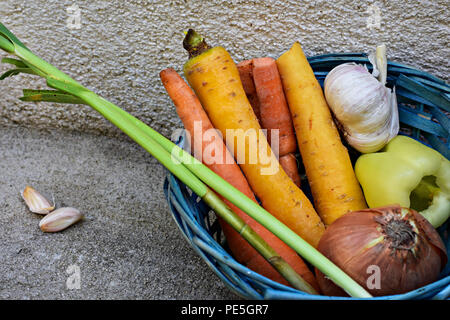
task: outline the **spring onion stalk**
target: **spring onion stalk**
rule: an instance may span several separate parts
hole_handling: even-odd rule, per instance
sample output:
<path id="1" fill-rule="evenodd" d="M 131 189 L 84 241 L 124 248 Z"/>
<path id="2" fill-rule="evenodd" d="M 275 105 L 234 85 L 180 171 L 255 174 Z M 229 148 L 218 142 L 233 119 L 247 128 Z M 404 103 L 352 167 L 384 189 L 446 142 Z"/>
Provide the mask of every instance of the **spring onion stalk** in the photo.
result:
<path id="1" fill-rule="evenodd" d="M 85 88 L 66 78 L 62 81 L 49 76 L 47 76 L 47 85 L 60 90 L 23 90 L 24 94 L 23 101 L 43 101 L 65 103 L 77 103 L 90 104 L 116 126 L 127 134 L 135 141 L 156 158 L 160 162 L 165 164 L 166 168 L 179 178 L 198 195 L 221 217 L 246 239 L 262 256 L 268 260 L 293 287 L 305 292 L 312 294 L 317 294 L 314 288 L 295 272 L 287 262 L 283 259 L 252 229 L 222 201 L 219 197 L 184 166 L 179 163 L 174 162 L 167 150 L 163 148 L 143 131 L 133 126 L 132 118 L 121 120 L 121 116 L 115 113 L 121 108 L 111 108 L 111 103 L 103 99 Z M 11 63 L 17 66 L 20 64 L 16 61 L 4 59 L 3 62 Z M 39 72 L 46 72 L 46 68 L 41 67 Z"/>
<path id="2" fill-rule="evenodd" d="M 314 288 L 292 269 L 292 267 L 283 259 L 249 226 L 218 197 L 218 195 L 209 188 L 185 166 L 179 162 L 174 160 L 173 156 L 142 129 L 133 124 L 131 117 L 127 118 L 121 116 L 117 109 L 121 109 L 85 88 L 51 78 L 47 78 L 47 84 L 51 87 L 75 95 L 86 104 L 90 105 L 152 155 L 184 183 L 206 203 L 213 210 L 239 233 L 295 288 L 311 294 L 317 294 Z"/>
<path id="3" fill-rule="evenodd" d="M 39 90 L 23 89 L 23 97 L 19 98 L 20 100 L 25 101 L 35 102 L 39 101 L 54 102 L 60 103 L 77 104 L 84 104 L 84 101 L 70 94 L 65 93 L 54 90 Z"/>
<path id="4" fill-rule="evenodd" d="M 245 229 L 250 231 L 242 233 L 247 239 L 266 259 L 272 250 L 266 245 L 260 246 L 262 239 L 240 222 L 238 218 L 220 199 L 212 190 L 214 190 L 246 213 L 277 236 L 349 294 L 354 297 L 367 298 L 372 297 L 369 293 L 339 268 L 285 225 L 275 218 L 268 212 L 171 141 L 128 113 L 79 84 L 74 80 L 50 64 L 37 57 L 16 38 L 4 25 L 0 23 L 0 48 L 7 52 L 15 55 L 35 74 L 45 78 L 49 87 L 56 89 L 56 95 L 52 96 L 50 91 L 41 93 L 28 90 L 24 92 L 24 98 L 29 97 L 27 101 L 45 101 L 58 102 L 57 96 L 61 97 L 62 102 L 66 102 L 71 99 L 89 105 L 140 145 L 160 162 L 203 200 L 238 231 Z M 289 278 L 288 274 L 292 271 L 284 272 L 274 260 L 269 258 L 268 260 L 280 273 Z M 305 291 L 305 282 L 301 279 L 302 285 Z M 292 281 L 294 286 L 301 286 Z M 267 249 L 268 253 L 263 252 Z"/>

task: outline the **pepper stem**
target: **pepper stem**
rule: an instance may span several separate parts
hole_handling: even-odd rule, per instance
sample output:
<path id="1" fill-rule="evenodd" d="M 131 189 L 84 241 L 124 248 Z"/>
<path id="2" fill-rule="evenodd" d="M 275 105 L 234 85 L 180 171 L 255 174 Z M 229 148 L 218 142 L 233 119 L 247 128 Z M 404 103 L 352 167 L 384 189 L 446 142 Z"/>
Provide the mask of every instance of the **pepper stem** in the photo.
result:
<path id="1" fill-rule="evenodd" d="M 188 51 L 189 55 L 189 59 L 199 55 L 204 52 L 211 48 L 210 47 L 205 41 L 204 37 L 202 36 L 192 29 L 189 29 L 183 41 L 183 45 L 184 49 Z"/>

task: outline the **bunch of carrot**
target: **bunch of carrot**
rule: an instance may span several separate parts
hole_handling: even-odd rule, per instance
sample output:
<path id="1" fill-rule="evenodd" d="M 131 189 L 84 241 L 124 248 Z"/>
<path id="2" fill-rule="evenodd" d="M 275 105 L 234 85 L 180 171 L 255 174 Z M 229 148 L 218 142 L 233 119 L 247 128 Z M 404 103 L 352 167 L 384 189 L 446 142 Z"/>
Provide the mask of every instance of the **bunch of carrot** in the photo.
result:
<path id="1" fill-rule="evenodd" d="M 160 77 L 164 86 L 175 105 L 178 114 L 191 138 L 190 144 L 194 155 L 202 155 L 203 162 L 213 171 L 219 175 L 251 199 L 256 202 L 255 196 L 241 170 L 234 160 L 230 161 L 233 157 L 225 145 L 220 135 L 213 130 L 214 128 L 196 95 L 187 84 L 175 70 L 169 68 L 160 72 Z M 226 223 L 219 219 L 223 231 L 231 251 L 238 261 L 243 263 L 253 270 L 273 280 L 284 284 L 288 284 L 272 266 L 232 228 Z M 292 266 L 294 270 L 314 287 L 318 291 L 319 289 L 314 276 L 300 257 L 282 241 L 230 202 L 223 198 L 226 204 L 236 213 L 253 229 L 288 263 Z M 210 140 L 194 141 L 196 124 L 201 124 L 201 132 L 213 132 Z M 222 154 L 218 155 L 207 152 L 208 148 L 212 150 L 222 150 Z"/>
<path id="2" fill-rule="evenodd" d="M 188 33 L 183 44 L 190 54 L 190 59 L 184 66 L 184 74 L 189 86 L 177 72 L 170 68 L 162 71 L 160 77 L 189 135 L 193 153 L 202 156 L 201 160 L 212 170 L 254 201 L 258 197 L 264 208 L 312 245 L 316 247 L 326 227 L 343 214 L 366 208 L 365 201 L 354 173 L 347 150 L 342 144 L 321 89 L 298 42 L 277 60 L 266 57 L 243 61 L 236 65 L 227 51 L 221 47 L 208 47 L 203 38 Z M 253 270 L 278 282 L 287 283 L 236 231 L 220 221 L 230 248 L 236 259 Z M 279 239 L 231 203 L 226 203 L 290 264 L 306 280 L 314 287 L 318 288 L 313 274 L 298 255 Z M 299 149 L 314 200 L 314 206 L 300 188 L 301 184 L 295 154 Z M 214 130 L 207 140 L 196 141 L 194 130 L 199 123 L 202 132 Z M 274 129 L 279 131 L 278 152 L 272 151 Z M 254 131 L 258 132 L 267 129 L 267 136 L 252 136 L 249 132 Z M 256 161 L 250 161 L 252 155 L 257 155 Z M 233 135 L 227 133 L 234 128 Z"/>

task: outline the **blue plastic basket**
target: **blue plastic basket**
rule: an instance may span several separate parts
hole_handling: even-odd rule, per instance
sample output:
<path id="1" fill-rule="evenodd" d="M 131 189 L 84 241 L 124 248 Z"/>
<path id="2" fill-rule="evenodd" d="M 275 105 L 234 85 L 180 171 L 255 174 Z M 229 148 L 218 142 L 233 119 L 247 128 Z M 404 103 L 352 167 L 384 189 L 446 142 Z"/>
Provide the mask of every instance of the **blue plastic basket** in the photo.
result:
<path id="1" fill-rule="evenodd" d="M 227 250 L 226 241 L 222 235 L 219 223 L 211 209 L 174 176 L 168 172 L 164 185 L 164 192 L 174 219 L 185 238 L 192 247 L 228 288 L 241 297 L 249 299 L 288 299 L 311 300 L 354 300 L 354 298 L 311 295 L 273 281 L 249 269 L 236 261 Z M 395 86 L 398 102 L 401 127 L 401 133 L 412 137 L 437 150 L 448 159 L 450 158 L 450 86 L 443 81 L 427 73 L 393 62 L 388 62 L 388 86 Z M 371 298 L 389 300 L 430 299 L 437 299 L 441 300 L 450 298 L 450 261 L 442 272 L 438 281 L 413 291 L 404 294 Z M 356 53 L 330 54 L 315 56 L 308 58 L 319 82 L 323 87 L 323 81 L 330 70 L 341 63 L 354 62 L 367 65 L 370 71 L 371 65 L 365 54 Z M 446 246 L 448 255 L 450 256 L 450 223 L 448 222 L 438 230 Z M 302 189 L 307 183 L 302 181 Z M 184 140 L 180 139 L 179 144 L 183 144 Z M 305 193 L 310 196 L 306 189 Z"/>

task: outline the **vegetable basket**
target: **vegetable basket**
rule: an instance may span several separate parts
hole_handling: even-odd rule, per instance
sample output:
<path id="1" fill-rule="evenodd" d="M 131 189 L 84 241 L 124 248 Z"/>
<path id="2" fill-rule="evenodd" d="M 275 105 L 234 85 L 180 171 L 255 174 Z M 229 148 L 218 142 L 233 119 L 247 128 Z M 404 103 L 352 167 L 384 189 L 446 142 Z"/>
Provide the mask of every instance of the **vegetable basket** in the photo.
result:
<path id="1" fill-rule="evenodd" d="M 164 192 L 174 219 L 185 238 L 196 252 L 224 283 L 228 288 L 241 297 L 249 299 L 288 299 L 311 300 L 351 300 L 355 298 L 311 295 L 273 281 L 249 269 L 235 260 L 229 252 L 218 222 L 213 211 L 172 174 L 168 173 L 164 183 Z M 398 103 L 400 121 L 401 127 L 400 134 L 407 135 L 422 142 L 438 151 L 448 159 L 450 158 L 450 86 L 443 81 L 425 72 L 397 63 L 389 61 L 387 83 L 388 87 L 395 87 Z M 348 62 L 366 65 L 370 72 L 372 67 L 366 55 L 359 53 L 345 53 L 343 54 L 328 54 L 310 57 L 308 59 L 319 82 L 322 86 L 326 75 L 337 65 Z M 371 299 L 400 300 L 413 299 L 448 299 L 450 295 L 450 264 L 449 262 L 436 282 L 407 293 L 396 295 L 377 297 Z M 449 256 L 450 241 L 449 236 L 450 224 L 448 221 L 438 229 L 447 249 Z M 302 189 L 305 193 L 312 200 L 307 181 L 303 173 Z M 357 153 L 349 148 L 351 156 L 356 157 Z M 181 136 L 178 143 L 181 147 L 184 140 Z"/>

